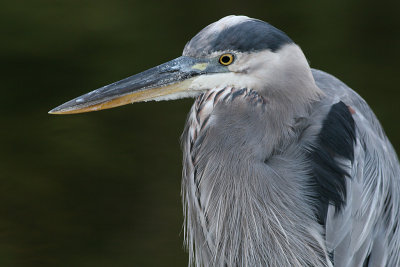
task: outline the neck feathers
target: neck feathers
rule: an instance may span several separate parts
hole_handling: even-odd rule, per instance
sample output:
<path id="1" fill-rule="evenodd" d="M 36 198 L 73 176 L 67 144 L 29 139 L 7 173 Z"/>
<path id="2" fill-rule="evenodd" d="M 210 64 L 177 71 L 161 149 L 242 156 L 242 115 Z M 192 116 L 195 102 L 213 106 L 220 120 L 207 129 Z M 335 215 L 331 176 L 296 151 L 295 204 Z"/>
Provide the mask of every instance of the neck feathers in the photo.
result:
<path id="1" fill-rule="evenodd" d="M 255 91 L 247 89 L 220 88 L 209 91 L 197 99 L 190 113 L 182 139 L 184 154 L 184 164 L 182 194 L 184 203 L 185 223 L 185 238 L 189 251 L 190 262 L 198 266 L 326 266 L 326 255 L 320 232 L 320 227 L 312 217 L 311 205 L 299 206 L 298 203 L 307 203 L 307 196 L 300 194 L 307 174 L 302 168 L 303 164 L 293 164 L 299 154 L 295 146 L 284 149 L 291 154 L 284 157 L 294 162 L 284 162 L 278 157 L 271 157 L 274 150 L 279 149 L 279 144 L 283 142 L 279 133 L 286 132 L 290 135 L 289 122 L 282 122 L 276 119 L 270 109 L 270 100 Z M 284 170 L 278 166 L 285 166 Z"/>
<path id="2" fill-rule="evenodd" d="M 317 87 L 307 60 L 299 46 L 293 43 L 284 46 L 278 51 L 272 55 L 269 51 L 264 52 L 269 54 L 263 58 L 267 59 L 265 68 L 259 68 L 257 75 L 263 78 L 259 80 L 266 81 L 259 86 L 257 91 L 262 95 L 270 99 L 272 103 L 278 106 L 287 113 L 291 113 L 291 116 L 301 116 L 306 112 L 310 104 L 315 101 L 320 99 L 324 94 L 321 89 Z"/>

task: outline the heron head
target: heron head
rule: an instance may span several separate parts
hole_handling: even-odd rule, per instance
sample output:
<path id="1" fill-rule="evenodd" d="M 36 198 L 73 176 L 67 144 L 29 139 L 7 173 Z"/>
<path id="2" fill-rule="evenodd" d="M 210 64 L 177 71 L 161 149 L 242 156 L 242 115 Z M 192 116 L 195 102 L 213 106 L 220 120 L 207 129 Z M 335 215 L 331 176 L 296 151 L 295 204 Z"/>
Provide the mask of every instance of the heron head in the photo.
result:
<path id="1" fill-rule="evenodd" d="M 212 88 L 229 86 L 239 88 L 251 88 L 268 97 L 288 96 L 297 99 L 303 95 L 307 98 L 307 90 L 315 93 L 316 89 L 309 66 L 300 48 L 283 32 L 265 22 L 243 16 L 227 16 L 204 28 L 186 44 L 182 56 L 133 76 L 100 88 L 65 103 L 50 111 L 51 114 L 66 114 L 87 112 L 110 108 L 136 102 L 156 100 L 166 100 L 190 97 L 194 97 Z"/>

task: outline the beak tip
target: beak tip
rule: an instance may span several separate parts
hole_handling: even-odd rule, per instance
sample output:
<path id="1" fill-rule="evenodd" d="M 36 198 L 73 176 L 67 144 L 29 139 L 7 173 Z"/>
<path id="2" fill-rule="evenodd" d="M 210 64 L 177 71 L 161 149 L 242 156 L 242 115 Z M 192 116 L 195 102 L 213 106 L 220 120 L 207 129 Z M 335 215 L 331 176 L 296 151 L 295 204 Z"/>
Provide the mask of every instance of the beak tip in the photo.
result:
<path id="1" fill-rule="evenodd" d="M 60 106 L 59 106 L 55 108 L 54 108 L 49 111 L 48 110 L 48 114 L 54 115 L 55 114 L 63 114 L 67 111 L 65 109 Z"/>
<path id="2" fill-rule="evenodd" d="M 48 110 L 48 114 L 68 114 L 77 109 L 79 109 L 76 104 L 76 100 L 74 99 L 72 100 L 67 102 L 54 108 L 49 111 Z"/>

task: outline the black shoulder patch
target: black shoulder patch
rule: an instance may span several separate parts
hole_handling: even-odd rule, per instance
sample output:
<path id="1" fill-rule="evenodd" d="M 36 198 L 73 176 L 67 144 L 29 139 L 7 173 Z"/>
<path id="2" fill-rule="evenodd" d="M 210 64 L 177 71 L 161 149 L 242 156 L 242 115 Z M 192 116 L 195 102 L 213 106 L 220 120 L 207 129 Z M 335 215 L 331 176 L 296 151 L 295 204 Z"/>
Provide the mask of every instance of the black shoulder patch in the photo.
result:
<path id="1" fill-rule="evenodd" d="M 312 166 L 312 172 L 311 185 L 316 194 L 316 209 L 319 222 L 323 225 L 325 225 L 328 207 L 329 204 L 334 204 L 337 213 L 345 204 L 346 194 L 346 179 L 349 175 L 343 166 L 338 162 L 338 158 L 346 159 L 352 161 L 354 160 L 355 127 L 355 123 L 348 107 L 342 102 L 333 105 L 327 116 L 323 122 L 322 128 L 317 138 L 315 145 L 310 153 L 310 157 Z"/>

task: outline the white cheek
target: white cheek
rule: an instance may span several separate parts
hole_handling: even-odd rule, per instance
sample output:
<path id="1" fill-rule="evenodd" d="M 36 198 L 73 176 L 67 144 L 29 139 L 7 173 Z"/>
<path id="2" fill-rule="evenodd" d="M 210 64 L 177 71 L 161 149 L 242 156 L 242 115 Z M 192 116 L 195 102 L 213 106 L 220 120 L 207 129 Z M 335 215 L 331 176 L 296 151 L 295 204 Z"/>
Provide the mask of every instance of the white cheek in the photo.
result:
<path id="1" fill-rule="evenodd" d="M 254 78 L 247 74 L 236 73 L 230 72 L 231 73 L 226 73 L 212 74 L 200 76 L 198 78 L 194 79 L 190 86 L 189 90 L 207 90 L 215 88 L 224 87 L 246 88 L 256 89 L 259 85 L 259 80 Z"/>

